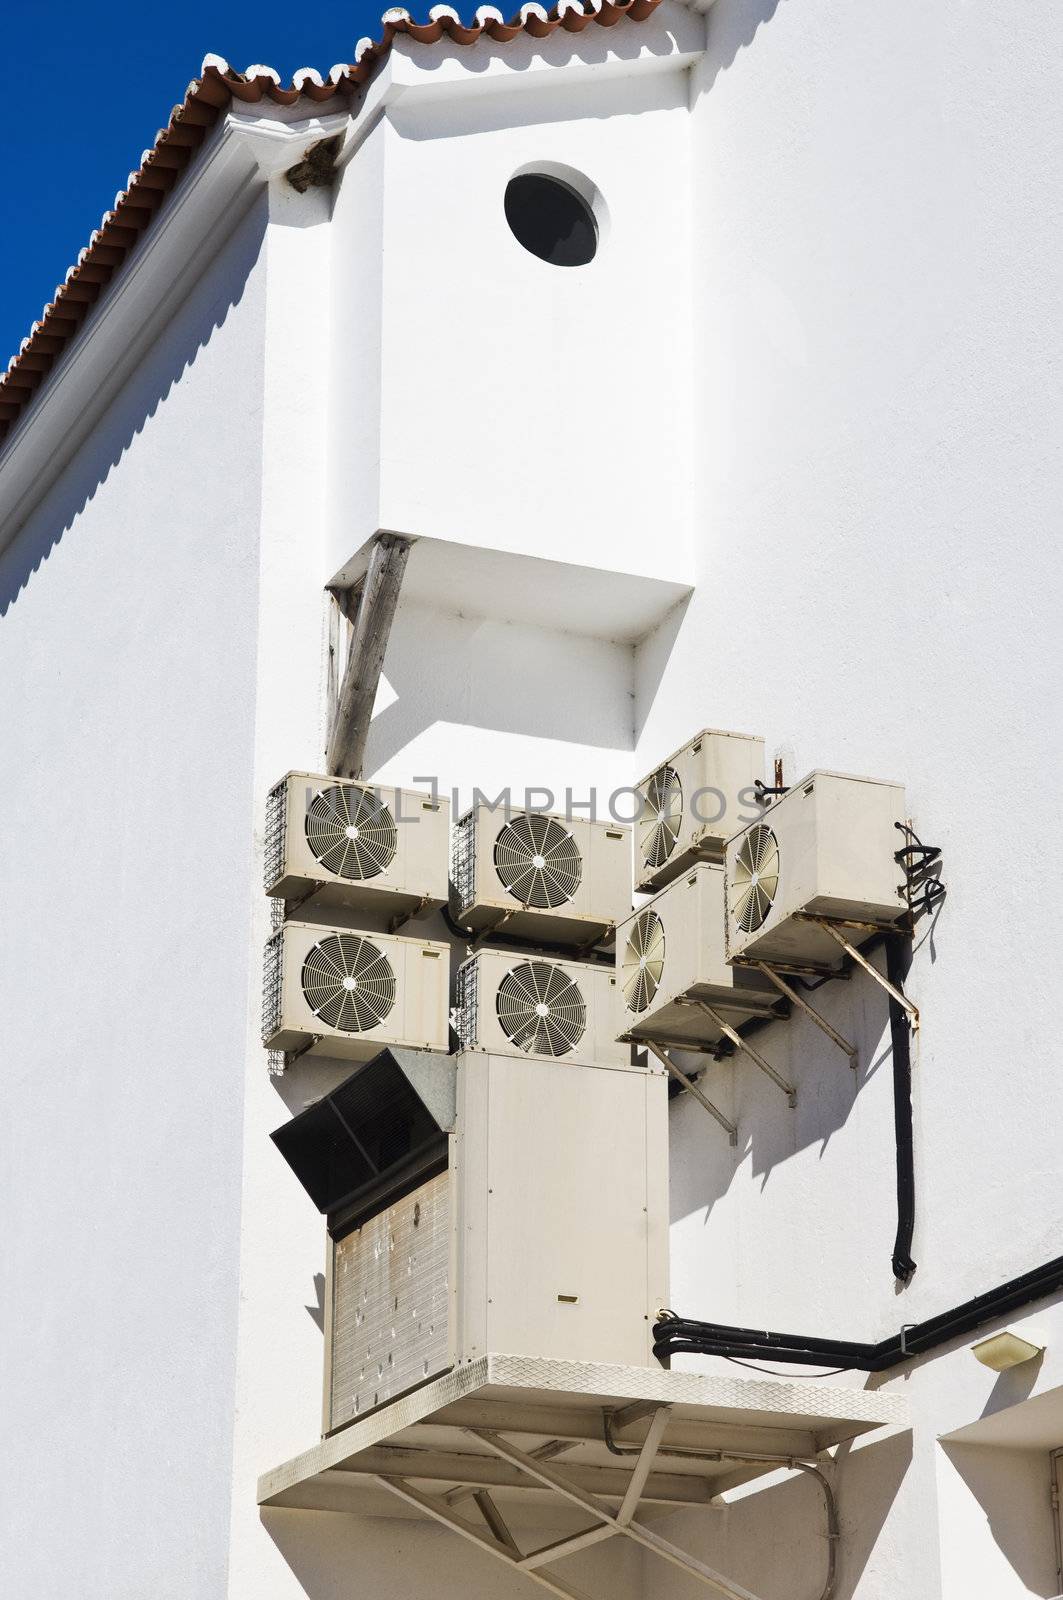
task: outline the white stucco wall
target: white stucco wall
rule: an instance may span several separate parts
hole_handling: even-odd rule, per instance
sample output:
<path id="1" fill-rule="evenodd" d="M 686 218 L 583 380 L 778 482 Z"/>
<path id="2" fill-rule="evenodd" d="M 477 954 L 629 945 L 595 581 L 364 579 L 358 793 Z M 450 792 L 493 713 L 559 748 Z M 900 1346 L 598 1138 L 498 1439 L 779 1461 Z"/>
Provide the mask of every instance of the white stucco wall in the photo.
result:
<path id="1" fill-rule="evenodd" d="M 232 1436 L 241 1155 L 242 993 L 246 986 L 260 458 L 263 287 L 260 207 L 238 228 L 64 473 L 0 559 L 0 745 L 3 749 L 2 950 L 0 1169 L 4 1493 L 0 1515 L 0 1588 L 21 1600 L 218 1596 L 224 1584 Z"/>

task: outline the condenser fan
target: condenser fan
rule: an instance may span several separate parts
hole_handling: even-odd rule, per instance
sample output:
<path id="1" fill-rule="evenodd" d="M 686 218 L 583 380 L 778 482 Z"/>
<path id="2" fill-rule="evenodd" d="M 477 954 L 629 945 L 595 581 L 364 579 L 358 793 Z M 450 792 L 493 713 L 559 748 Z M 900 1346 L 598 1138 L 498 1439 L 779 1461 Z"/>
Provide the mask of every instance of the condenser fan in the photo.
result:
<path id="1" fill-rule="evenodd" d="M 663 925 L 657 913 L 647 908 L 637 916 L 631 926 L 623 959 L 623 991 L 627 1007 L 631 1012 L 642 1013 L 656 996 L 664 968 L 665 940 Z"/>
<path id="2" fill-rule="evenodd" d="M 387 869 L 396 854 L 397 828 L 391 811 L 372 790 L 346 785 L 334 785 L 315 794 L 307 809 L 305 826 L 307 842 L 314 855 L 329 872 L 350 880 L 361 880 L 375 877 Z"/>
<path id="3" fill-rule="evenodd" d="M 732 891 L 732 913 L 739 928 L 744 932 L 754 931 L 762 925 L 771 907 L 778 887 L 780 867 L 779 849 L 775 835 L 767 825 L 759 824 L 749 831 L 738 850 L 734 865 Z"/>
<path id="4" fill-rule="evenodd" d="M 504 976 L 497 990 L 496 1007 L 499 1023 L 509 1039 L 522 1051 L 557 1057 L 566 1054 L 578 1044 L 586 1029 L 586 1004 L 578 987 L 561 969 L 543 962 L 525 962 L 515 967 Z"/>
<path id="5" fill-rule="evenodd" d="M 639 843 L 645 865 L 657 869 L 666 862 L 672 853 L 681 827 L 683 803 L 682 784 L 674 768 L 666 765 L 653 775 L 646 788 L 643 808 L 639 821 Z"/>
<path id="6" fill-rule="evenodd" d="M 554 908 L 570 900 L 581 882 L 582 862 L 578 848 L 570 833 L 553 818 L 536 813 L 516 817 L 502 828 L 495 841 L 494 864 L 500 880 L 509 893 L 526 906 L 542 909 Z"/>
<path id="7" fill-rule="evenodd" d="M 304 961 L 301 978 L 303 993 L 309 1007 L 327 1026 L 349 1033 L 364 1032 L 382 1023 L 394 1006 L 397 984 L 393 969 L 385 954 L 369 940 L 354 934 L 327 935 L 312 948 Z"/>

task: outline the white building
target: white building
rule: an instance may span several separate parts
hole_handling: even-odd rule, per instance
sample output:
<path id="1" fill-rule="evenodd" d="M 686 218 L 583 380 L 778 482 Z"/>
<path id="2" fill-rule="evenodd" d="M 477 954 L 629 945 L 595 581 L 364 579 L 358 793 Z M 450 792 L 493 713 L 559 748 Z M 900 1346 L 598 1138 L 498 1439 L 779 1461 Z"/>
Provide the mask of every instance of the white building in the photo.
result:
<path id="1" fill-rule="evenodd" d="M 389 12 L 382 40 L 327 77 L 207 64 L 0 383 L 0 724 L 3 746 L 3 1479 L 0 1587 L 15 1600 L 325 1600 L 522 1596 L 530 1582 L 427 1517 L 258 1505 L 258 1479 L 318 1442 L 323 1225 L 268 1135 L 350 1072 L 305 1060 L 271 1073 L 258 1031 L 270 905 L 261 892 L 265 793 L 283 771 L 325 772 L 337 602 L 380 531 L 414 539 L 370 730 L 365 775 L 389 783 L 607 794 L 635 782 L 704 725 L 760 735 L 789 783 L 818 768 L 900 781 L 917 835 L 938 848 L 947 897 L 919 926 L 905 987 L 922 1019 L 912 1041 L 915 1271 L 899 1279 L 896 1063 L 886 994 L 861 968 L 814 1003 L 860 1054 L 856 1070 L 802 1011 L 759 1031 L 755 1045 L 796 1089 L 796 1105 L 741 1052 L 708 1066 L 700 1085 L 738 1131 L 735 1146 L 688 1093 L 670 1101 L 670 1306 L 700 1322 L 874 1345 L 1044 1267 L 1017 1303 L 876 1373 L 730 1354 L 677 1356 L 674 1369 L 719 1378 L 761 1429 L 780 1428 L 777 1379 L 807 1412 L 817 1384 L 894 1419 L 816 1459 L 837 1500 L 838 1535 L 828 1540 L 821 1483 L 784 1464 L 708 1505 L 655 1507 L 652 1528 L 759 1600 L 815 1600 L 834 1549 L 836 1600 L 1001 1600 L 1059 1594 L 1063 1413 L 1058 932 L 1061 444 L 1060 7 L 719 0 L 706 14 L 672 0 L 562 1 L 560 17 L 528 5 L 511 28 L 490 8 L 468 29 L 443 8 L 425 29 Z M 527 173 L 561 179 L 593 212 L 593 259 L 557 266 L 523 248 L 506 222 L 506 186 Z M 585 1594 L 684 1600 L 703 1586 L 643 1544 L 619 1536 L 565 1558 L 555 1572 Z M 970 1345 L 1009 1328 L 1042 1352 L 1002 1373 L 978 1363 Z"/>

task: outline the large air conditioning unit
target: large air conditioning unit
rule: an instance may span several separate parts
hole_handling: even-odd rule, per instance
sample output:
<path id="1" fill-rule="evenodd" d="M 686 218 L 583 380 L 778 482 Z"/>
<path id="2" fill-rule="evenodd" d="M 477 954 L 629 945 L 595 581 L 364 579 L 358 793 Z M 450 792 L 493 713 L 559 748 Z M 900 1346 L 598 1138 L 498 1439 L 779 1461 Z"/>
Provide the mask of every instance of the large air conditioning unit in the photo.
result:
<path id="1" fill-rule="evenodd" d="M 325 1304 L 324 1432 L 329 1434 L 445 1372 L 489 1352 L 528 1353 L 555 1360 L 653 1367 L 651 1325 L 668 1299 L 668 1165 L 667 1080 L 651 1059 L 652 1070 L 605 1072 L 560 1062 L 476 1054 L 453 1057 L 388 1050 L 273 1134 L 274 1141 L 328 1222 Z"/>
<path id="2" fill-rule="evenodd" d="M 271 1050 L 358 1060 L 370 1059 L 385 1043 L 444 1052 L 449 1044 L 449 946 L 443 943 L 290 922 L 275 933 L 266 946 L 262 1030 L 263 1043 Z"/>
<path id="3" fill-rule="evenodd" d="M 291 771 L 272 788 L 267 799 L 264 872 L 266 894 L 289 900 L 314 898 L 315 908 L 335 906 L 397 913 L 446 903 L 449 835 L 449 801 L 434 795 Z"/>
<path id="4" fill-rule="evenodd" d="M 531 811 L 505 812 L 480 804 L 465 814 L 455 826 L 452 854 L 451 914 L 462 927 L 478 931 L 504 928 L 506 933 L 528 939 L 583 947 L 596 943 L 626 915 L 631 903 L 631 833 L 629 827 Z"/>
<path id="5" fill-rule="evenodd" d="M 767 977 L 758 972 L 728 965 L 726 955 L 725 875 L 723 865 L 700 864 L 650 900 L 617 929 L 616 970 L 624 1007 L 624 1028 L 628 1036 L 664 1044 L 717 1044 L 725 1034 L 706 1006 L 733 1028 L 752 1018 L 774 1015 L 781 996 Z"/>
<path id="6" fill-rule="evenodd" d="M 904 789 L 898 784 L 817 770 L 793 787 L 756 822 L 729 841 L 726 855 L 728 956 L 731 961 L 753 960 L 819 966 L 835 964 L 841 955 L 837 941 L 814 918 L 884 927 L 895 924 L 907 909 L 902 870 L 894 857 L 903 844 Z M 859 927 L 847 936 L 860 943 Z"/>
<path id="7" fill-rule="evenodd" d="M 636 888 L 648 894 L 667 885 L 698 860 L 723 861 L 726 840 L 760 812 L 755 785 L 764 778 L 764 741 L 760 737 L 705 729 L 639 783 L 640 812 L 636 825 Z"/>
<path id="8" fill-rule="evenodd" d="M 461 1050 L 561 1060 L 589 1066 L 626 1067 L 630 1065 L 630 1048 L 617 1042 L 622 1017 L 615 974 L 609 965 L 569 962 L 510 951 L 481 950 L 458 968 L 455 1022 Z"/>

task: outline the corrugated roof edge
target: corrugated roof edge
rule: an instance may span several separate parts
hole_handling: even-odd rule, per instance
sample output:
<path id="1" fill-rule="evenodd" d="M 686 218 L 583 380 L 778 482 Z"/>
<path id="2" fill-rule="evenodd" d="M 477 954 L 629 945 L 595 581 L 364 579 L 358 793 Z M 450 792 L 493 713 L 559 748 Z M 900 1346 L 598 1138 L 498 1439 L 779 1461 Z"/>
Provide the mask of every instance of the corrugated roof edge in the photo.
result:
<path id="1" fill-rule="evenodd" d="M 241 74 L 219 57 L 207 55 L 199 78 L 192 81 L 170 117 L 89 240 L 0 379 L 0 442 L 11 431 L 111 280 L 116 276 L 222 113 L 234 101 L 256 103 L 266 99 L 286 107 L 304 99 L 317 104 L 341 96 L 351 99 L 379 69 L 400 34 L 419 44 L 434 44 L 445 36 L 459 45 L 470 45 L 485 37 L 503 44 L 523 33 L 543 39 L 559 28 L 577 34 L 590 24 L 611 27 L 626 16 L 638 22 L 653 14 L 662 0 L 561 0 L 549 10 L 536 3 L 524 4 L 508 23 L 493 6 L 481 6 L 469 26 L 448 6 L 433 7 L 428 24 L 416 24 L 404 9 L 390 9 L 383 14 L 381 38 L 360 40 L 352 63 L 335 65 L 325 79 L 313 69 L 300 68 L 287 88 L 272 68 L 256 64 Z"/>

